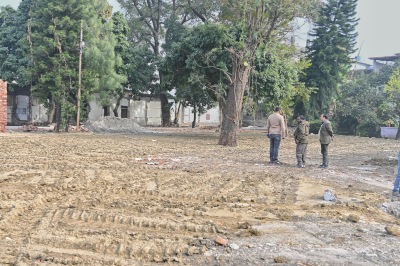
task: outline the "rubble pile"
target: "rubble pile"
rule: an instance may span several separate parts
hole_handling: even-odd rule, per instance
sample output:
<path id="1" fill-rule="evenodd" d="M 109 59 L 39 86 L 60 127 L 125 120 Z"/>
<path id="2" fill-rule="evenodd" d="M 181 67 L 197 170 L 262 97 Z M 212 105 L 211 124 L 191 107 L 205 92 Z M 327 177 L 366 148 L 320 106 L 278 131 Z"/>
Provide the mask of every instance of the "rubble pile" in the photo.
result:
<path id="1" fill-rule="evenodd" d="M 396 201 L 394 202 L 386 202 L 381 205 L 381 209 L 386 212 L 391 214 L 400 219 L 400 202 Z"/>
<path id="2" fill-rule="evenodd" d="M 38 127 L 34 124 L 26 124 L 22 126 L 22 131 L 26 132 L 37 131 L 38 131 Z"/>
<path id="3" fill-rule="evenodd" d="M 79 132 L 89 132 L 90 130 L 83 125 L 80 125 L 79 128 Z M 76 132 L 77 130 L 76 131 L 77 127 L 75 126 L 69 125 L 69 129 L 68 127 L 69 132 Z"/>
<path id="4" fill-rule="evenodd" d="M 92 121 L 88 121 L 85 125 L 90 131 L 100 133 L 124 133 L 139 134 L 147 132 L 147 130 L 138 125 L 133 119 L 113 117 L 103 117 L 99 119 Z"/>

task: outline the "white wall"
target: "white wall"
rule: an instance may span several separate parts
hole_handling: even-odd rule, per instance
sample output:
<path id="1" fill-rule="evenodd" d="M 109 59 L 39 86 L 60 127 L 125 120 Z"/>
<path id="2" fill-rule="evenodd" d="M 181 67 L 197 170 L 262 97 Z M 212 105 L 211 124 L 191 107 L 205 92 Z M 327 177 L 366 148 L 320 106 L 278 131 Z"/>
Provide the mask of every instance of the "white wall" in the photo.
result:
<path id="1" fill-rule="evenodd" d="M 35 123 L 44 123 L 48 122 L 48 119 L 47 110 L 44 106 L 43 104 L 40 104 L 38 99 L 33 98 L 32 101 L 31 112 L 32 110 L 32 122 Z"/>
<path id="2" fill-rule="evenodd" d="M 161 124 L 161 103 L 158 101 L 147 101 L 147 125 L 150 126 L 160 126 Z"/>
<path id="3" fill-rule="evenodd" d="M 121 100 L 121 103 L 117 113 L 121 114 L 121 106 L 128 106 L 128 118 L 134 119 L 139 125 L 144 126 L 161 126 L 161 107 L 159 101 L 151 101 L 146 98 L 139 100 L 129 100 L 125 98 Z M 98 95 L 95 95 L 94 99 L 90 101 L 90 112 L 87 119 L 92 121 L 104 117 L 104 113 L 103 106 L 98 104 L 99 100 Z M 112 110 L 116 104 L 116 100 L 111 100 L 110 113 L 109 111 L 110 117 L 114 117 Z"/>
<path id="4" fill-rule="evenodd" d="M 29 103 L 30 105 L 29 98 L 31 96 L 22 95 L 23 98 L 26 103 L 25 102 L 23 106 L 18 104 L 18 100 L 21 99 L 21 95 L 14 96 L 10 95 L 8 97 L 12 97 L 12 101 L 17 101 L 17 111 L 16 109 L 17 114 L 15 115 L 18 115 L 18 108 L 26 108 L 26 115 L 22 116 L 19 114 L 20 123 L 31 123 L 29 122 L 42 124 L 48 122 L 48 117 L 47 110 L 43 104 L 41 104 L 37 98 L 32 98 L 31 101 L 30 111 L 29 108 Z M 12 116 L 13 106 L 7 106 L 7 121 L 8 123 L 12 123 Z M 31 112 L 31 116 L 30 118 L 29 112 Z"/>
<path id="5" fill-rule="evenodd" d="M 196 124 L 201 125 L 217 125 L 220 123 L 219 120 L 219 107 L 215 107 L 211 109 L 210 109 L 204 114 L 197 118 Z M 192 123 L 194 116 L 193 112 L 193 108 L 189 107 L 187 107 L 183 110 L 180 123 Z"/>

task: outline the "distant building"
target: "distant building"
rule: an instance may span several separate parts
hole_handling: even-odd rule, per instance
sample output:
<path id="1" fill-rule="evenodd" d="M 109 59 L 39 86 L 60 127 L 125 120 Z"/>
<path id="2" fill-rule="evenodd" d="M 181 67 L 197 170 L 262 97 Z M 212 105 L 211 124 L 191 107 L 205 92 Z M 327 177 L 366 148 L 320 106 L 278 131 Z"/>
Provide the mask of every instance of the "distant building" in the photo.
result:
<path id="1" fill-rule="evenodd" d="M 27 124 L 34 123 L 38 125 L 46 125 L 50 123 L 49 118 L 48 109 L 36 98 L 31 95 L 31 91 L 29 87 L 21 88 L 17 87 L 7 93 L 7 126 L 21 126 Z M 129 118 L 133 119 L 141 126 L 161 126 L 161 106 L 159 98 L 148 94 L 144 94 L 140 96 L 133 96 L 127 91 L 121 100 L 118 109 L 117 107 L 118 116 L 122 118 Z M 114 117 L 113 111 L 117 104 L 117 99 L 111 99 L 109 105 L 104 106 L 100 104 L 100 98 L 98 94 L 94 94 L 89 104 L 89 109 L 88 120 L 96 120 L 107 116 Z M 198 116 L 196 120 L 198 125 L 219 125 L 219 109 L 217 107 L 209 110 L 205 113 Z M 179 125 L 190 125 L 194 118 L 191 107 L 181 107 L 179 121 Z M 171 114 L 171 119 L 174 120 L 176 105 L 172 103 Z"/>
<path id="2" fill-rule="evenodd" d="M 390 65 L 394 64 L 395 61 L 400 60 L 400 53 L 396 53 L 395 55 L 390 56 L 372 57 L 368 58 L 371 60 L 373 60 L 373 67 L 374 71 L 379 72 L 382 67 L 386 65 Z"/>
<path id="3" fill-rule="evenodd" d="M 160 99 L 149 94 L 145 94 L 133 97 L 127 92 L 120 102 L 117 112 L 121 118 L 130 118 L 135 120 L 140 126 L 161 126 L 161 108 Z M 88 120 L 96 120 L 106 116 L 114 117 L 113 109 L 116 107 L 117 100 L 115 99 L 110 100 L 110 105 L 106 106 L 102 106 L 98 103 L 100 102 L 99 95 L 95 94 L 93 98 L 90 102 L 90 111 L 88 116 Z M 214 126 L 219 124 L 219 109 L 217 107 L 208 110 L 203 114 L 199 114 L 197 118 L 197 125 L 207 125 Z M 179 112 L 179 124 L 187 126 L 190 125 L 194 118 L 193 109 L 194 108 L 181 106 Z M 177 106 L 171 102 L 171 120 L 173 120 L 175 116 Z"/>
<path id="4" fill-rule="evenodd" d="M 7 101 L 7 125 L 20 126 L 31 123 L 35 123 L 40 125 L 48 123 L 48 119 L 47 110 L 45 106 L 39 102 L 38 98 L 31 97 L 31 93 L 30 88 L 27 87 L 23 88 L 17 87 L 12 90 L 8 90 Z"/>

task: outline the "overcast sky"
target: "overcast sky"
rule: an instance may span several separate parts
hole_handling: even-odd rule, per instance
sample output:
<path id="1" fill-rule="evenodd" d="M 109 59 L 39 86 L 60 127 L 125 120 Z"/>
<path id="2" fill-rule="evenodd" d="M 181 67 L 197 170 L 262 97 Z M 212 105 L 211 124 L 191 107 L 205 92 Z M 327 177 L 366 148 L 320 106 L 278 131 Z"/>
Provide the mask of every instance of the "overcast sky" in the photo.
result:
<path id="1" fill-rule="evenodd" d="M 368 57 L 385 56 L 392 55 L 396 53 L 400 53 L 400 35 L 396 29 L 399 24 L 400 26 L 400 17 L 398 13 L 400 9 L 400 0 L 358 0 L 357 15 L 360 19 L 357 29 L 359 35 L 356 48 L 361 49 L 360 54 L 362 61 L 369 63 Z M 9 5 L 15 8 L 18 7 L 20 0 L 0 0 L 0 6 Z M 117 0 L 107 0 L 114 7 L 114 11 L 120 9 Z"/>

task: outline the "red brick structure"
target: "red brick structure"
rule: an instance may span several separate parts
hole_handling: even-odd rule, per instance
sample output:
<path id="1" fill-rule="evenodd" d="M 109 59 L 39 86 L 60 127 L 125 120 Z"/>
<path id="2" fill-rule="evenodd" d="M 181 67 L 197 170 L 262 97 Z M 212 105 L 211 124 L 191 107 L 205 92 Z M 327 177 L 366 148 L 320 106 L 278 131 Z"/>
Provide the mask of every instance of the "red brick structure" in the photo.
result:
<path id="1" fill-rule="evenodd" d="M 2 80 L 0 80 L 0 133 L 4 133 L 6 129 L 7 121 L 7 83 Z"/>

